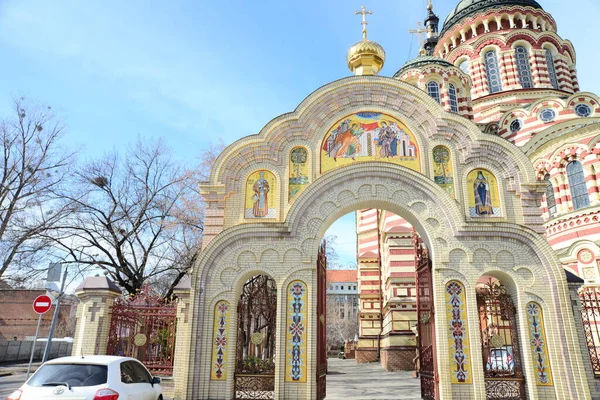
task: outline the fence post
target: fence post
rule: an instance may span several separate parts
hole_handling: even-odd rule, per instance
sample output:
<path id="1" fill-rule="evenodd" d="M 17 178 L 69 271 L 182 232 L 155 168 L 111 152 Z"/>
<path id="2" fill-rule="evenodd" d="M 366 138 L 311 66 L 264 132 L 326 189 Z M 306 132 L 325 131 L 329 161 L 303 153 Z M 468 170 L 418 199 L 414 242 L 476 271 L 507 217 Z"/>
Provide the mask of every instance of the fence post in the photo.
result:
<path id="1" fill-rule="evenodd" d="M 177 325 L 173 371 L 173 379 L 175 384 L 174 393 L 174 397 L 176 400 L 185 398 L 188 384 L 188 370 L 190 351 L 191 329 L 192 314 L 190 294 L 191 290 L 191 279 L 187 275 L 174 289 L 174 295 L 177 296 Z"/>
<path id="2" fill-rule="evenodd" d="M 102 355 L 106 354 L 108 339 L 108 335 L 110 324 L 110 314 L 111 308 L 116 298 L 120 296 L 122 292 L 116 284 L 104 276 L 87 277 L 75 291 L 76 296 L 79 298 L 80 302 L 77 309 L 77 320 L 72 355 L 76 356 L 83 355 Z"/>

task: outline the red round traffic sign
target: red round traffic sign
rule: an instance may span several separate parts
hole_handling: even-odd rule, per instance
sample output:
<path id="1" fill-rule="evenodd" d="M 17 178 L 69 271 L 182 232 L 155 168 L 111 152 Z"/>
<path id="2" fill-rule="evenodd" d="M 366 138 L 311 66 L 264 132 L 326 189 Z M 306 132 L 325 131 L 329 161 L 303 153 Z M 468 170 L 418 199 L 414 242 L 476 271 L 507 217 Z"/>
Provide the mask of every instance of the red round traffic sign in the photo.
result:
<path id="1" fill-rule="evenodd" d="M 33 308 L 35 312 L 39 314 L 43 314 L 50 310 L 50 309 L 52 305 L 52 301 L 50 297 L 45 295 L 40 295 L 34 300 L 33 304 Z"/>

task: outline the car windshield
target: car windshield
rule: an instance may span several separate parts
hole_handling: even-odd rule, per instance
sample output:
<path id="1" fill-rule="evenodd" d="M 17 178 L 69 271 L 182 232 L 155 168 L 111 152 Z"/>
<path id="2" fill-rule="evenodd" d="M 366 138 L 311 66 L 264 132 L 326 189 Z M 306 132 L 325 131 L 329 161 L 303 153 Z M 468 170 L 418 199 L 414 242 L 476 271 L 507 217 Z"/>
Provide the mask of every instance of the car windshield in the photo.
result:
<path id="1" fill-rule="evenodd" d="M 107 383 L 107 366 L 103 365 L 79 364 L 43 364 L 40 368 L 32 377 L 27 384 L 35 387 L 59 385 L 62 384 L 74 387 L 91 386 L 99 385 Z"/>

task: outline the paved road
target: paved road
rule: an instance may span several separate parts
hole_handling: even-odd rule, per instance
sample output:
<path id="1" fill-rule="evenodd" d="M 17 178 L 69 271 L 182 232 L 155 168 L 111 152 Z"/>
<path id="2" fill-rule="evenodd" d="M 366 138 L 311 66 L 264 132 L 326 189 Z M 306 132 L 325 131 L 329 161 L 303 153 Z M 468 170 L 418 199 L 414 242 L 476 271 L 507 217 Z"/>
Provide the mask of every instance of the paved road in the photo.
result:
<path id="1" fill-rule="evenodd" d="M 380 400 L 384 399 L 421 400 L 419 379 L 412 378 L 411 372 L 387 372 L 377 363 L 357 365 L 354 360 L 341 360 L 331 357 L 328 361 L 327 390 L 327 400 Z M 25 379 L 27 368 L 27 363 L 7 366 L 0 365 L 0 399 L 3 399 L 21 386 Z M 33 372 L 40 363 L 34 363 Z M 10 371 L 13 375 L 1 376 Z"/>
<path id="2" fill-rule="evenodd" d="M 15 390 L 17 389 L 24 383 L 28 366 L 27 362 L 20 364 L 0 365 L 0 399 L 3 399 Z M 32 367 L 32 374 L 36 370 L 40 363 L 34 363 Z M 9 376 L 8 373 L 12 373 Z"/>
<path id="3" fill-rule="evenodd" d="M 355 399 L 374 400 L 386 399 L 421 400 L 419 379 L 412 378 L 412 372 L 387 372 L 377 363 L 363 364 L 357 365 L 354 360 L 342 360 L 335 358 L 328 358 L 327 390 L 326 400 L 348 400 Z"/>

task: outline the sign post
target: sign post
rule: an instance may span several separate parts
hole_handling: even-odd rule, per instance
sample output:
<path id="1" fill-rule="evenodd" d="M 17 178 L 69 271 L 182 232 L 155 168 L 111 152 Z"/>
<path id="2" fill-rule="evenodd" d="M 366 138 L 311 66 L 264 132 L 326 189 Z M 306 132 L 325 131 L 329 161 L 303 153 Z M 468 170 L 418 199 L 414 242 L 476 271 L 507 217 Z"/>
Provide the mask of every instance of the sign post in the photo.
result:
<path id="1" fill-rule="evenodd" d="M 52 305 L 52 301 L 50 297 L 45 295 L 41 295 L 36 298 L 33 303 L 33 308 L 36 313 L 39 314 L 37 326 L 34 338 L 31 349 L 31 353 L 27 372 L 26 379 L 27 380 L 30 374 L 35 348 L 43 314 L 49 311 Z"/>

